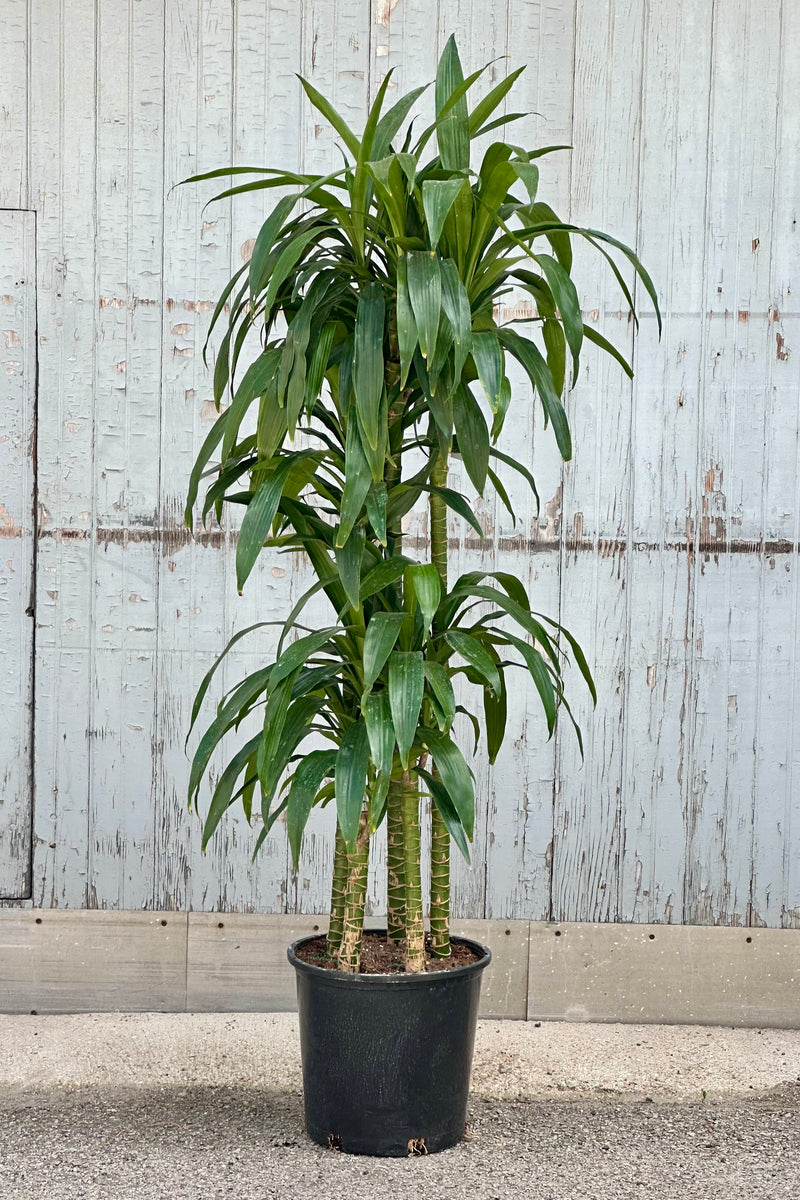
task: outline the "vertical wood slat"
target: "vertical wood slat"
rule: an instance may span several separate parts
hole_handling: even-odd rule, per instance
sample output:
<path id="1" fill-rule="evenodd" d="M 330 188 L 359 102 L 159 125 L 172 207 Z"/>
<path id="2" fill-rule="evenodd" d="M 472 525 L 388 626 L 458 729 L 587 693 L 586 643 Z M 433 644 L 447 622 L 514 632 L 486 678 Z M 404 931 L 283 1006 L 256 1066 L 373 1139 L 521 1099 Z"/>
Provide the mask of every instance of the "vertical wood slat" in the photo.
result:
<path id="1" fill-rule="evenodd" d="M 33 792 L 33 604 L 36 384 L 36 262 L 35 213 L 0 210 L 0 644 L 2 651 L 0 658 L 0 898 L 24 898 L 31 893 L 30 863 Z"/>
<path id="2" fill-rule="evenodd" d="M 622 813 L 625 842 L 621 871 L 620 919 L 676 922 L 682 919 L 684 844 L 684 782 L 689 773 L 688 740 L 693 689 L 691 616 L 696 558 L 688 550 L 694 534 L 695 477 L 702 346 L 697 334 L 704 302 L 708 116 L 713 0 L 706 0 L 688 12 L 672 6 L 648 6 L 645 33 L 641 136 L 642 140 L 638 249 L 657 285 L 665 329 L 659 346 L 654 319 L 646 313 L 638 337 L 631 444 L 634 489 L 630 533 L 635 548 L 629 559 L 630 650 L 628 674 L 624 696 L 626 772 Z M 681 198 L 665 210 L 665 196 Z"/>
<path id="3" fill-rule="evenodd" d="M 695 562 L 692 621 L 693 631 L 690 769 L 685 781 L 686 828 L 683 920 L 690 923 L 744 924 L 748 919 L 754 803 L 752 776 L 762 656 L 757 652 L 762 598 L 758 557 L 712 553 L 728 549 L 733 538 L 756 542 L 764 529 L 763 514 L 765 387 L 768 382 L 768 313 L 772 305 L 768 256 L 759 254 L 761 241 L 771 243 L 781 0 L 756 7 L 737 1 L 714 9 L 709 109 L 706 272 L 699 405 L 694 527 L 701 551 Z"/>
<path id="4" fill-rule="evenodd" d="M 628 666 L 628 590 L 631 477 L 630 448 L 632 389 L 616 364 L 587 351 L 569 408 L 576 458 L 565 470 L 563 537 L 571 536 L 561 564 L 561 620 L 585 647 L 598 689 L 597 709 L 574 682 L 576 716 L 585 733 L 585 757 L 582 763 L 576 741 L 563 725 L 558 740 L 551 914 L 554 919 L 609 920 L 616 916 L 623 844 L 621 810 L 625 763 L 622 695 Z M 571 216 L 575 223 L 610 230 L 629 245 L 636 240 L 644 5 L 639 0 L 610 6 L 601 16 L 593 5 L 578 4 L 576 12 L 574 146 L 571 176 Z M 618 289 L 603 259 L 588 247 L 575 245 L 576 276 L 589 321 L 597 320 L 603 331 L 627 356 L 633 351 L 632 331 L 617 315 L 621 304 Z M 595 546 L 591 554 L 577 548 L 586 538 Z"/>
<path id="5" fill-rule="evenodd" d="M 95 89 L 96 6 L 88 0 L 55 4 L 48 0 L 29 0 L 29 64 L 28 127 L 30 194 L 37 211 L 37 286 L 40 425 L 37 432 L 38 502 L 35 783 L 33 895 L 41 906 L 82 907 L 88 904 L 89 838 L 89 803 L 92 769 L 91 727 L 95 712 L 91 686 L 94 651 L 92 578 L 94 561 L 93 410 L 96 294 L 94 241 L 97 222 L 95 199 L 96 94 Z M 90 69 L 70 70 L 76 63 Z"/>

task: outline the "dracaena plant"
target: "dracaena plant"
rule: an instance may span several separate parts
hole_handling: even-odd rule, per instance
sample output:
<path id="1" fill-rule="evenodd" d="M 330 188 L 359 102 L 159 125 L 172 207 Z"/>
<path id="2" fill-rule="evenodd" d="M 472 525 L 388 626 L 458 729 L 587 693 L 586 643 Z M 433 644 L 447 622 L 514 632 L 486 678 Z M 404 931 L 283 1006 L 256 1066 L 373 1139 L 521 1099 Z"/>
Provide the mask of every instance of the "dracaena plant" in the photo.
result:
<path id="1" fill-rule="evenodd" d="M 263 547 L 305 553 L 317 578 L 286 617 L 274 657 L 225 694 L 194 753 L 188 792 L 193 805 L 217 744 L 249 718 L 256 732 L 227 757 L 204 820 L 204 848 L 227 808 L 240 799 L 249 821 L 257 792 L 262 820 L 256 850 L 283 813 L 295 866 L 312 806 L 334 802 L 337 820 L 328 951 L 342 971 L 358 969 L 370 836 L 387 821 L 388 934 L 402 944 L 408 972 L 425 969 L 420 850 L 420 796 L 431 797 L 430 944 L 433 956 L 449 956 L 450 842 L 468 858 L 475 814 L 474 779 L 456 729 L 459 712 L 482 732 L 472 710 L 457 704 L 454 677 L 461 675 L 482 694 L 483 730 L 492 762 L 504 739 L 509 671 L 529 671 L 551 735 L 560 709 L 572 719 L 564 688 L 564 665 L 571 658 L 594 696 L 591 674 L 575 638 L 552 618 L 535 610 L 523 584 L 510 574 L 473 572 L 448 580 L 447 510 L 483 534 L 468 500 L 447 475 L 451 456 L 459 457 L 476 492 L 493 487 L 508 508 L 502 472 L 516 470 L 536 493 L 534 477 L 501 443 L 511 400 L 531 418 L 538 399 L 563 459 L 571 458 L 570 432 L 562 400 L 569 369 L 574 381 L 585 340 L 614 357 L 629 376 L 632 368 L 612 345 L 583 322 L 572 274 L 572 238 L 584 239 L 607 259 L 634 317 L 632 297 L 613 252 L 628 261 L 656 305 L 652 281 L 631 249 L 606 234 L 563 222 L 538 196 L 538 159 L 564 146 L 530 150 L 500 140 L 490 145 L 473 171 L 471 143 L 519 115 L 496 116 L 520 71 L 512 72 L 470 109 L 467 95 L 482 72 L 464 78 L 453 38 L 442 53 L 435 82 L 435 120 L 415 139 L 407 118 L 424 87 L 413 90 L 383 111 L 391 71 L 380 87 L 360 139 L 322 95 L 301 79 L 307 97 L 338 135 L 345 165 L 325 176 L 254 167 L 229 168 L 194 177 L 192 182 L 236 174 L 255 177 L 221 192 L 217 199 L 265 188 L 294 188 L 276 203 L 255 240 L 252 256 L 221 294 L 208 336 L 228 314 L 216 355 L 213 390 L 220 415 L 202 446 L 191 476 L 186 514 L 188 526 L 204 482 L 203 520 L 232 503 L 244 508 L 235 554 L 240 593 Z M 429 505 L 430 561 L 417 561 L 403 550 L 402 518 L 422 499 Z M 497 322 L 497 299 L 513 286 L 529 295 L 534 313 L 526 334 Z M 330 605 L 330 623 L 319 630 L 300 623 L 308 600 L 322 591 Z M 201 684 L 191 717 L 194 726 L 215 670 L 246 629 L 233 638 Z M 506 369 L 509 357 L 520 363 L 532 386 L 513 396 Z M 261 350 L 243 371 L 239 364 L 254 332 Z"/>

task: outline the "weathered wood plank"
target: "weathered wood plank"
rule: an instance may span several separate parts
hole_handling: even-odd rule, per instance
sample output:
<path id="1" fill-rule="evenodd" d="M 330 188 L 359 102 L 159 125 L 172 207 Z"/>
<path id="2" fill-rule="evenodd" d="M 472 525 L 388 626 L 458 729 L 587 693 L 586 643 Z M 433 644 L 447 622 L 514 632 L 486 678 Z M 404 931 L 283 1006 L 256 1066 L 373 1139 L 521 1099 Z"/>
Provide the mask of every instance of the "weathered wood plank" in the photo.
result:
<path id="1" fill-rule="evenodd" d="M 588 353 L 569 405 L 576 455 L 565 471 L 563 536 L 579 546 L 586 538 L 595 546 L 592 554 L 566 549 L 561 569 L 561 619 L 584 646 L 599 690 L 597 710 L 579 693 L 574 714 L 585 732 L 585 760 L 581 760 L 576 741 L 564 725 L 558 735 L 551 915 L 558 919 L 609 920 L 617 917 L 622 849 L 621 800 L 625 776 L 623 695 L 628 666 L 629 601 L 627 592 L 631 483 L 630 435 L 633 391 L 617 364 Z M 639 145 L 644 4 L 631 0 L 599 13 L 596 7 L 578 3 L 576 11 L 574 146 L 571 169 L 571 218 L 577 223 L 611 231 L 625 242 L 635 242 L 638 211 Z M 619 291 L 603 260 L 589 247 L 575 245 L 575 257 L 582 301 L 607 336 L 627 354 L 632 350 L 631 331 L 621 317 Z"/>
<path id="2" fill-rule="evenodd" d="M 536 689 L 526 670 L 506 672 L 509 686 L 507 738 L 489 775 L 489 829 L 485 916 L 545 919 L 549 917 L 555 776 L 555 739 L 547 741 L 546 725 Z M 527 483 L 514 471 L 497 464 L 518 519 L 515 525 L 499 500 L 494 506 L 495 550 L 493 567 L 518 576 L 527 587 L 533 609 L 557 618 L 560 609 L 561 527 L 563 492 L 563 466 L 551 429 L 544 429 L 542 410 L 523 371 L 514 361 L 507 362 L 513 400 L 498 448 L 519 458 L 533 472 L 541 498 L 540 508 Z M 574 3 L 552 8 L 530 3 L 508 7 L 508 58 L 503 65 L 506 69 L 528 66 L 505 103 L 505 111 L 529 112 L 525 120 L 509 127 L 508 137 L 529 146 L 572 143 L 573 89 L 569 72 L 552 71 L 552 64 L 572 61 L 574 46 Z M 569 209 L 569 154 L 560 152 L 541 160 L 541 194 L 565 219 Z M 501 302 L 499 320 L 512 320 L 525 310 L 516 306 L 530 299 L 524 292 L 513 292 Z M 516 326 L 526 336 L 533 336 L 534 325 Z"/>
<path id="3" fill-rule="evenodd" d="M 122 1011 L 181 1011 L 185 1009 L 186 974 L 187 914 L 95 911 L 71 912 L 33 909 L 26 912 L 0 914 L 0 1011 L 35 1013 Z"/>
<path id="4" fill-rule="evenodd" d="M 89 801 L 92 747 L 85 733 L 96 717 L 91 689 L 94 528 L 93 416 L 96 289 L 94 244 L 97 225 L 95 155 L 97 125 L 95 84 L 96 6 L 84 0 L 53 10 L 52 3 L 32 0 L 29 6 L 30 52 L 29 141 L 30 196 L 37 209 L 37 241 L 39 392 L 42 417 L 37 436 L 39 535 L 37 562 L 37 596 L 43 600 L 44 612 L 37 615 L 35 772 L 37 798 L 34 833 L 34 897 L 42 905 L 81 907 L 87 903 Z M 76 64 L 92 64 L 90 71 L 69 69 Z"/>
<path id="5" fill-rule="evenodd" d="M 659 346 L 655 324 L 641 286 L 635 292 L 644 309 L 636 346 L 631 442 L 632 467 L 631 540 L 627 586 L 629 610 L 629 661 L 625 691 L 625 773 L 622 798 L 623 854 L 621 864 L 620 917 L 626 921 L 681 921 L 684 875 L 683 822 L 691 724 L 694 580 L 696 559 L 687 549 L 693 537 L 702 348 L 699 333 L 705 293 L 704 255 L 706 222 L 708 97 L 711 69 L 712 0 L 686 10 L 673 6 L 647 6 L 642 104 L 640 197 L 637 237 L 639 253 L 655 281 L 663 313 L 664 332 Z M 665 197 L 681 198 L 665 210 Z"/>
<path id="6" fill-rule="evenodd" d="M 36 264 L 35 213 L 0 210 L 0 482 L 0 722 L 0 898 L 23 898 L 31 892 L 31 837 L 33 794 L 33 604 L 36 389 Z"/>
<path id="7" fill-rule="evenodd" d="M 89 905 L 99 907 L 144 908 L 153 905 L 156 676 L 158 637 L 157 600 L 158 547 L 155 540 L 135 541 L 137 530 L 153 527 L 159 492 L 160 397 L 161 327 L 160 319 L 163 174 L 163 10 L 159 0 L 128 4 L 124 21 L 119 11 L 99 10 L 97 36 L 96 263 L 97 311 L 93 325 L 96 339 L 94 399 L 94 514 L 98 539 L 93 571 L 93 633 L 91 751 Z"/>
<path id="8" fill-rule="evenodd" d="M 709 108 L 706 255 L 704 321 L 700 334 L 701 361 L 694 527 L 705 553 L 697 556 L 694 583 L 690 769 L 686 778 L 685 871 L 683 920 L 692 923 L 747 923 L 752 865 L 749 861 L 753 827 L 752 750 L 756 735 L 756 706 L 749 702 L 763 664 L 753 650 L 758 636 L 758 570 L 750 572 L 744 556 L 726 554 L 716 561 L 712 550 L 727 547 L 733 536 L 755 542 L 764 528 L 764 395 L 771 298 L 768 257 L 759 253 L 760 241 L 771 242 L 773 177 L 776 131 L 775 98 L 778 91 L 780 0 L 757 7 L 735 0 L 714 23 Z"/>
<path id="9" fill-rule="evenodd" d="M 528 1019 L 586 1021 L 745 1025 L 768 1027 L 797 1027 L 798 941 L 794 932 L 676 926 L 565 923 L 551 925 L 531 924 Z"/>
<path id="10" fill-rule="evenodd" d="M 0 161 L 2 168 L 0 175 L 0 208 L 16 209 L 28 207 L 28 192 L 28 5 L 27 0 L 8 0 L 3 7 L 3 70 L 0 79 Z"/>

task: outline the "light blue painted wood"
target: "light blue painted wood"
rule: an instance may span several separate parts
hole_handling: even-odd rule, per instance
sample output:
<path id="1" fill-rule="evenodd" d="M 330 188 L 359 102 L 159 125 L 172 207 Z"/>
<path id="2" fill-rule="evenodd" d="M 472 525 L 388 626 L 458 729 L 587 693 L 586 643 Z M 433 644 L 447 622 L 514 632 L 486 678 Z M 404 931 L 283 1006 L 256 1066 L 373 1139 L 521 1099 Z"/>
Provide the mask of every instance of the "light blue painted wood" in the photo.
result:
<path id="1" fill-rule="evenodd" d="M 635 355 L 634 386 L 587 347 L 580 382 L 567 401 L 576 440 L 575 462 L 564 469 L 524 385 L 504 442 L 535 469 L 543 500 L 540 514 L 513 483 L 517 527 L 491 497 L 476 504 L 488 538 L 480 545 L 453 522 L 454 569 L 515 569 L 543 610 L 561 616 L 585 641 L 602 693 L 596 712 L 576 696 L 588 747 L 584 765 L 566 728 L 547 744 L 533 691 L 521 686 L 511 699 L 508 742 L 492 771 L 478 754 L 477 870 L 455 866 L 454 911 L 469 917 L 800 925 L 798 603 L 800 317 L 796 209 L 800 148 L 794 112 L 800 43 L 786 0 L 682 0 L 670 5 L 614 0 L 601 10 L 583 0 L 459 0 L 432 13 L 427 0 L 354 0 L 281 5 L 275 0 L 135 0 L 114 8 L 85 1 L 9 0 L 7 69 L 0 81 L 0 202 L 37 209 L 40 383 L 34 899 L 40 906 L 317 912 L 325 908 L 330 870 L 330 813 L 316 814 L 296 877 L 280 828 L 255 866 L 248 861 L 255 833 L 237 816 L 202 856 L 197 821 L 184 809 L 188 763 L 182 748 L 195 686 L 233 629 L 286 611 L 310 579 L 301 560 L 265 556 L 244 599 L 234 594 L 234 523 L 191 540 L 181 527 L 185 479 L 214 411 L 201 349 L 216 294 L 243 259 L 273 198 L 258 194 L 204 211 L 207 189 L 173 187 L 194 170 L 265 160 L 325 169 L 336 161 L 335 141 L 302 96 L 294 72 L 307 73 L 357 128 L 387 69 L 396 68 L 391 95 L 433 78 L 438 51 L 454 30 L 469 68 L 503 54 L 479 88 L 491 86 L 505 66 L 528 65 L 517 90 L 527 116 L 512 140 L 572 143 L 574 151 L 543 161 L 541 190 L 563 215 L 602 226 L 637 244 L 655 279 L 666 318 L 661 343 L 647 314 L 638 335 L 621 319 L 614 282 L 579 252 L 585 318 Z M 267 633 L 232 658 L 219 684 L 227 687 L 274 646 Z M 372 910 L 381 909 L 384 851 L 377 845 L 370 886 Z M 409 515 L 407 538 L 424 553 L 427 525 L 423 511 Z M 527 315 L 509 295 L 498 319 Z M 0 871 L 19 870 L 15 854 L 0 849 Z"/>

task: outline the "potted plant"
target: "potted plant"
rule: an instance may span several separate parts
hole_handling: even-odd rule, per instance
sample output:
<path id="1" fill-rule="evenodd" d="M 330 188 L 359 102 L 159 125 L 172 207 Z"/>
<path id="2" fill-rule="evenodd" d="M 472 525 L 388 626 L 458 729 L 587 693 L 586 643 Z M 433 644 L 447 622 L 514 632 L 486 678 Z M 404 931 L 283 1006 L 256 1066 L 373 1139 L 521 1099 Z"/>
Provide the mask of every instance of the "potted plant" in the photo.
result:
<path id="1" fill-rule="evenodd" d="M 249 723 L 252 735 L 228 755 L 204 820 L 203 847 L 230 806 L 240 800 L 249 822 L 257 791 L 262 822 L 256 852 L 279 817 L 285 819 L 295 866 L 311 807 L 334 803 L 337 825 L 328 937 L 300 941 L 288 953 L 297 971 L 308 1131 L 315 1140 L 360 1153 L 394 1154 L 441 1149 L 462 1137 L 481 973 L 490 959 L 488 949 L 449 934 L 450 843 L 468 858 L 474 823 L 473 775 L 455 727 L 461 714 L 480 732 L 478 719 L 457 701 L 453 678 L 462 674 L 482 697 L 483 729 L 492 762 L 504 738 L 509 671 L 530 672 L 551 734 L 559 711 L 572 719 L 564 688 L 564 665 L 570 657 L 594 696 L 592 678 L 578 643 L 555 619 L 535 611 L 521 581 L 500 571 L 448 577 L 447 510 L 483 534 L 466 495 L 453 486 L 447 464 L 456 454 L 478 494 L 491 485 L 509 507 L 502 473 L 516 470 L 537 493 L 529 468 L 498 445 L 512 396 L 505 366 L 510 356 L 524 368 L 565 461 L 573 453 L 562 395 L 587 340 L 632 369 L 603 336 L 583 324 L 572 272 L 572 237 L 586 240 L 607 258 L 633 313 L 633 300 L 611 250 L 629 260 L 655 305 L 654 285 L 632 251 L 605 233 L 564 223 L 538 196 L 538 159 L 562 146 L 531 150 L 495 141 L 472 171 L 470 143 L 520 115 L 496 115 L 520 71 L 513 71 L 470 109 L 468 93 L 482 71 L 464 78 L 453 38 L 440 58 L 435 84 L 435 120 L 415 137 L 408 119 L 421 87 L 384 109 L 391 71 L 381 85 L 360 138 L 306 80 L 305 94 L 340 138 L 345 165 L 325 176 L 261 168 L 228 168 L 193 177 L 192 182 L 243 173 L 255 178 L 224 190 L 217 199 L 261 188 L 293 188 L 277 202 L 255 240 L 252 256 L 221 293 L 208 335 L 227 314 L 214 369 L 214 395 L 219 413 L 192 470 L 186 512 L 189 528 L 204 480 L 203 520 L 232 503 L 245 509 L 235 552 L 240 593 L 264 546 L 305 553 L 317 578 L 283 621 L 275 658 L 245 677 L 221 700 L 193 755 L 188 802 L 196 806 L 202 779 L 220 741 Z M 363 921 L 370 838 L 387 821 L 387 931 L 370 939 L 371 971 L 363 970 Z M 533 301 L 535 336 L 498 323 L 495 304 L 510 287 L 522 289 Z M 402 519 L 421 500 L 429 506 L 430 556 L 422 560 L 403 549 Z M 421 891 L 420 796 L 430 798 L 430 932 L 426 937 Z M 302 624 L 305 605 L 321 591 L 330 603 L 330 621 L 319 630 Z M 234 636 L 202 682 L 191 713 L 193 727 L 220 661 L 254 626 Z M 258 335 L 261 353 L 240 369 L 250 333 Z"/>

